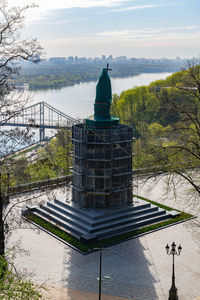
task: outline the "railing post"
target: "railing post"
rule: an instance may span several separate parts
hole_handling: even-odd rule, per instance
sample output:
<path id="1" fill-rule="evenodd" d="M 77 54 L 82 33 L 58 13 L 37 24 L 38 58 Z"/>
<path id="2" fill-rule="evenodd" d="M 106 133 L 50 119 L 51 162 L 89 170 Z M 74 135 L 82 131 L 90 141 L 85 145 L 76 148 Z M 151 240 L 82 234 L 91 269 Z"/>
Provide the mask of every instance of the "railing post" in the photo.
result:
<path id="1" fill-rule="evenodd" d="M 44 141 L 45 137 L 45 133 L 44 120 L 44 102 L 40 102 L 40 130 L 39 128 L 40 136 L 40 141 Z"/>

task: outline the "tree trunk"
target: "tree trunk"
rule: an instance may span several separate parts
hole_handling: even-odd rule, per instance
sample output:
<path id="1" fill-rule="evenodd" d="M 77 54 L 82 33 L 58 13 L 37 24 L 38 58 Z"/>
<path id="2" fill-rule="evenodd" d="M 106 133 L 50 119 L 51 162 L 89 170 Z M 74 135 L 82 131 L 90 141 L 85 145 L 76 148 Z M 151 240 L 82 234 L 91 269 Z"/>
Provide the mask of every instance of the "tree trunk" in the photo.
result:
<path id="1" fill-rule="evenodd" d="M 1 172 L 0 174 L 0 255 L 4 255 L 5 253 L 5 239 L 4 230 L 3 213 L 3 200 L 1 188 Z"/>

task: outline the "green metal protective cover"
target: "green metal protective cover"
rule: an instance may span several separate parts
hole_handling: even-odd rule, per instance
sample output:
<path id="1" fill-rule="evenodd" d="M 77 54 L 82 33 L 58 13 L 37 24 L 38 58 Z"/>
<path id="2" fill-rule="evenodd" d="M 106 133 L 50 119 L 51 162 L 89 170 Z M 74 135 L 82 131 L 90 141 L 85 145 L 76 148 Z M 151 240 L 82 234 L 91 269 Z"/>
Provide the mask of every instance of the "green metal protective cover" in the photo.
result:
<path id="1" fill-rule="evenodd" d="M 110 112 L 110 108 L 112 101 L 112 95 L 111 84 L 110 79 L 108 73 L 108 65 L 107 68 L 103 68 L 103 70 L 96 87 L 96 96 L 94 106 L 94 117 L 89 119 L 86 119 L 86 124 L 88 127 L 105 128 L 116 126 L 118 125 L 118 123 L 119 119 L 112 116 L 111 116 Z"/>
<path id="2" fill-rule="evenodd" d="M 106 69 L 104 68 L 100 77 L 98 83 L 96 87 L 96 97 L 94 107 L 94 119 L 99 121 L 100 120 L 107 120 L 111 119 L 110 110 L 110 108 L 112 100 L 112 96 L 110 79 L 108 75 L 108 69 Z"/>

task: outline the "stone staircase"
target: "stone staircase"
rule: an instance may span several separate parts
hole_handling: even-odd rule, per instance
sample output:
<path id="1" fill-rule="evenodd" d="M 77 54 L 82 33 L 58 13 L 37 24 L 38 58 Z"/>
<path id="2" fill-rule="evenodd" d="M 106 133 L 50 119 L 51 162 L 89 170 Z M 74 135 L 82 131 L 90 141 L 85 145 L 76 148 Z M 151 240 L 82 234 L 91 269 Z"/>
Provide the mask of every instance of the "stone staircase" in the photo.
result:
<path id="1" fill-rule="evenodd" d="M 48 201 L 45 205 L 30 207 L 26 207 L 30 210 L 37 216 L 49 222 L 79 239 L 85 242 L 88 242 L 94 240 L 99 240 L 119 235 L 120 234 L 136 230 L 151 224 L 156 223 L 168 219 L 172 217 L 170 213 L 156 206 L 142 200 L 138 200 L 138 202 L 133 205 L 112 209 L 103 209 L 99 210 L 89 209 L 81 209 L 71 202 L 69 203 L 55 199 L 54 201 Z"/>

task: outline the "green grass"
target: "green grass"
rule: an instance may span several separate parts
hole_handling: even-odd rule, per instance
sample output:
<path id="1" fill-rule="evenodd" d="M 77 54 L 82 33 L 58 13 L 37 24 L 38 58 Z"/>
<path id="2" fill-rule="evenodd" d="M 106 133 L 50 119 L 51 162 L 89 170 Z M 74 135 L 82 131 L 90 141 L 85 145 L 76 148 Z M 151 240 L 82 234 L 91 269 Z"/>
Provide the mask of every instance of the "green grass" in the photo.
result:
<path id="1" fill-rule="evenodd" d="M 168 211 L 175 210 L 173 209 L 175 208 L 172 208 L 168 206 L 162 204 L 148 199 L 144 197 L 136 195 L 133 195 L 133 196 L 145 201 L 157 206 L 164 209 Z M 175 209 L 177 211 L 181 212 L 179 210 Z"/>
<path id="2" fill-rule="evenodd" d="M 176 217 L 155 224 L 149 225 L 143 228 L 119 235 L 111 238 L 105 239 L 101 241 L 87 245 L 84 244 L 74 237 L 53 225 L 39 217 L 30 212 L 25 215 L 27 219 L 37 224 L 48 231 L 85 253 L 87 253 L 89 249 L 99 247 L 107 247 L 112 245 L 126 240 L 151 231 L 160 229 L 160 228 L 186 220 L 194 216 L 187 213 L 180 211 L 180 215 Z M 166 210 L 168 211 L 173 210 L 173 208 L 163 205 L 154 201 L 152 201 L 143 197 L 137 196 L 139 198 Z"/>
<path id="3" fill-rule="evenodd" d="M 84 252 L 87 252 L 88 248 L 87 246 L 82 243 L 77 239 L 55 226 L 46 221 L 41 218 L 37 216 L 32 213 L 28 212 L 25 216 L 27 219 L 35 223 L 48 231 L 52 233 L 66 242 L 79 249 Z"/>

